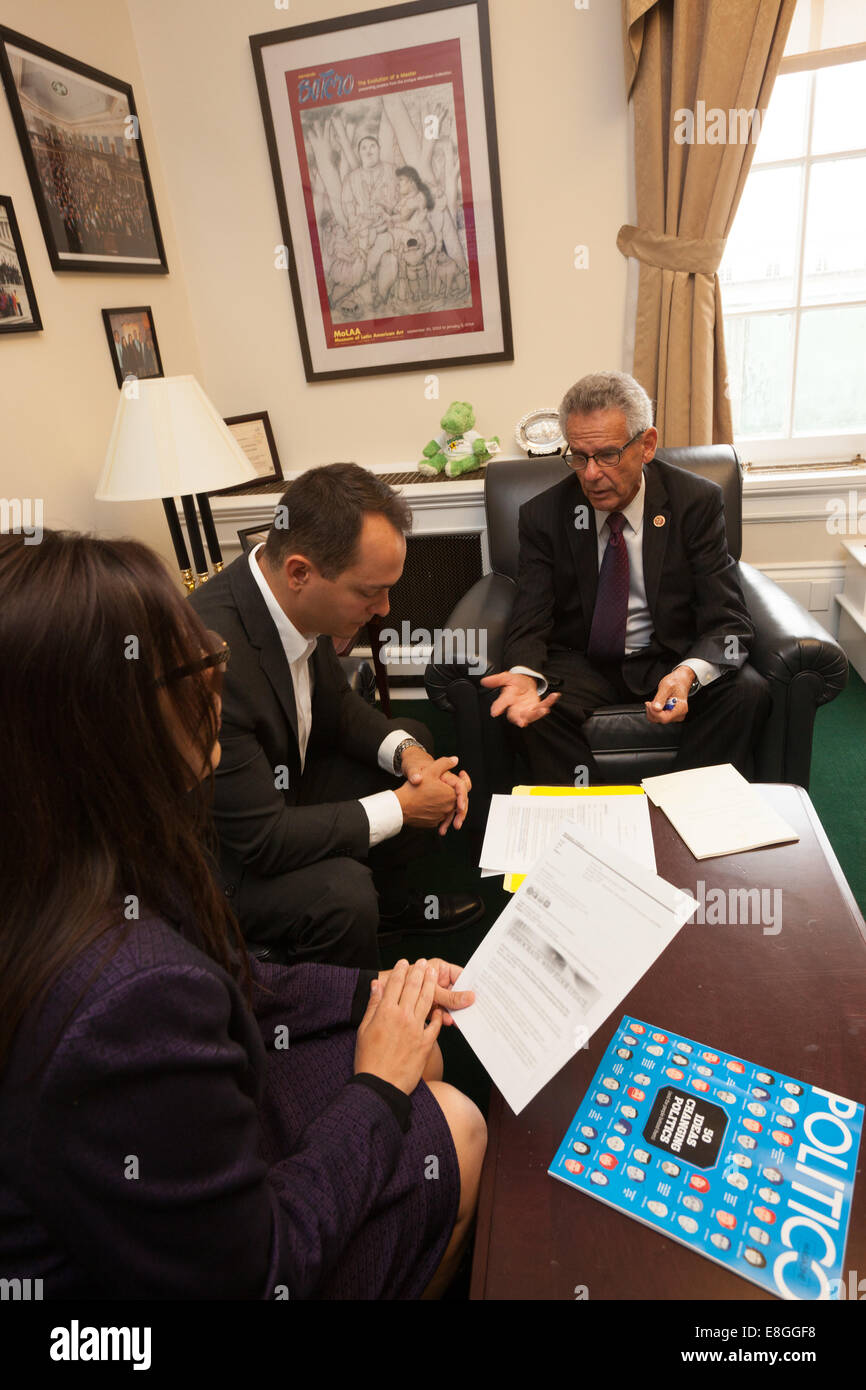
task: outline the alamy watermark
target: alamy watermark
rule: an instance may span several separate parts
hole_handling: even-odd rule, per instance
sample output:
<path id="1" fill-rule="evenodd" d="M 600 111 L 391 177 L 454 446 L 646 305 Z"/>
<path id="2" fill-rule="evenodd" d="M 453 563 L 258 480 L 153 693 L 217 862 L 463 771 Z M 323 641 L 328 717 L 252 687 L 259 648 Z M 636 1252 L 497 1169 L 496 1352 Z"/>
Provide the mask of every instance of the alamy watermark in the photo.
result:
<path id="1" fill-rule="evenodd" d="M 43 498 L 0 498 L 0 533 L 24 534 L 24 545 L 40 544 L 43 537 Z"/>
<path id="2" fill-rule="evenodd" d="M 757 144 L 761 128 L 761 111 L 755 108 L 732 108 L 726 111 L 721 108 L 713 107 L 707 108 L 706 101 L 698 100 L 694 110 L 687 108 L 679 108 L 675 111 L 673 139 L 678 144 Z"/>
<path id="3" fill-rule="evenodd" d="M 41 1301 L 43 1297 L 43 1280 L 39 1278 L 0 1278 L 0 1301 Z"/>
<path id="4" fill-rule="evenodd" d="M 413 628 L 408 620 L 404 620 L 399 631 L 395 628 L 383 628 L 380 632 L 380 657 L 383 664 L 414 665 L 431 661 L 440 664 L 465 666 L 471 674 L 483 675 L 487 669 L 487 629 L 434 629 Z"/>
<path id="5" fill-rule="evenodd" d="M 692 923 L 699 925 L 762 925 L 763 935 L 776 935 L 782 930 L 782 890 L 778 888 L 708 888 L 704 880 L 698 880 L 694 894 L 698 904 Z"/>
<path id="6" fill-rule="evenodd" d="M 866 536 L 866 493 L 861 497 L 856 489 L 850 489 L 846 497 L 835 497 L 827 499 L 825 506 L 827 512 L 826 529 L 829 535 L 839 535 Z"/>

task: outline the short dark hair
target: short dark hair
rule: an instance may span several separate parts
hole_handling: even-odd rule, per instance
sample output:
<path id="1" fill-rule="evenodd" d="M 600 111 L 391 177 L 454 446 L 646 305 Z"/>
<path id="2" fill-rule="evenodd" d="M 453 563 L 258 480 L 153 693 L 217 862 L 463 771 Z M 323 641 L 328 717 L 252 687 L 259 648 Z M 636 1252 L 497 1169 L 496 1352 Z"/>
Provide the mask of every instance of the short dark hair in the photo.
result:
<path id="1" fill-rule="evenodd" d="M 364 516 L 371 513 L 383 515 L 397 531 L 404 533 L 411 531 L 412 515 L 408 504 L 382 479 L 354 463 L 337 463 L 313 468 L 294 480 L 281 498 L 262 554 L 270 568 L 279 568 L 291 553 L 303 553 L 314 563 L 324 578 L 334 579 L 353 563 L 357 553 Z"/>

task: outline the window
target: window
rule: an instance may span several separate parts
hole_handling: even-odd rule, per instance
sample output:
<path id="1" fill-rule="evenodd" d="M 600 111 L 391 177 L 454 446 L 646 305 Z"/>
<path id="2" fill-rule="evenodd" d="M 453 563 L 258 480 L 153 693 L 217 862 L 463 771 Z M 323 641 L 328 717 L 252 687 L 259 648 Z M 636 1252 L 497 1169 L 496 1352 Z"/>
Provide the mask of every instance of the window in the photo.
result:
<path id="1" fill-rule="evenodd" d="M 866 6 L 859 0 L 799 0 L 782 64 L 760 132 L 755 155 L 720 269 L 735 441 L 744 459 L 756 465 L 849 461 L 866 446 L 866 101 Z"/>

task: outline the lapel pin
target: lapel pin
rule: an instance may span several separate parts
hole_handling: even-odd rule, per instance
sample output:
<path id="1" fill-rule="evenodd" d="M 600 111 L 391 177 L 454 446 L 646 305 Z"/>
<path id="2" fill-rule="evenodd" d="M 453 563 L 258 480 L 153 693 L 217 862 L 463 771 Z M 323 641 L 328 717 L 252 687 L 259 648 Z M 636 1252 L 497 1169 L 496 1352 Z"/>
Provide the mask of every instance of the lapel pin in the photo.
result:
<path id="1" fill-rule="evenodd" d="M 663 527 L 666 523 L 666 519 L 664 515 L 658 514 L 653 519 L 653 523 L 656 528 Z"/>

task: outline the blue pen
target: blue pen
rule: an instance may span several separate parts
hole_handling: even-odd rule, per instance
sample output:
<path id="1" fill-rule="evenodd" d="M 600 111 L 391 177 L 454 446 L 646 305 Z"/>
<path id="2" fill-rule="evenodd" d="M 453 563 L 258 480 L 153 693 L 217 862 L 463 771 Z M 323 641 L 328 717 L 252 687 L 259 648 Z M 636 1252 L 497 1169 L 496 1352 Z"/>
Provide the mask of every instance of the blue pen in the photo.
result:
<path id="1" fill-rule="evenodd" d="M 672 697 L 664 704 L 663 709 L 666 711 L 672 710 L 676 706 L 677 702 L 677 697 Z"/>

